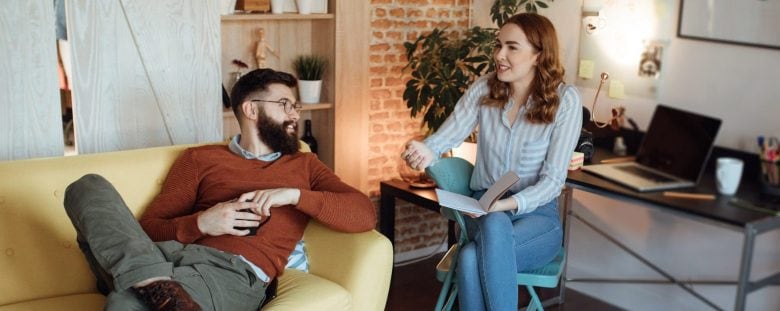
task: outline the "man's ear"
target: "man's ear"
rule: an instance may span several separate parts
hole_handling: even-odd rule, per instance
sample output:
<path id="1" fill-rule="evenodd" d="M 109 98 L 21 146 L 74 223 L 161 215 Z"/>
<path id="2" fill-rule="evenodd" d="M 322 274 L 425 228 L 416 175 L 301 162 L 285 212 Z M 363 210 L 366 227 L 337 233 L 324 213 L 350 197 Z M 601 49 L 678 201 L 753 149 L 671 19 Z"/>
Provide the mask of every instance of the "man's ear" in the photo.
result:
<path id="1" fill-rule="evenodd" d="M 258 114 L 257 108 L 258 109 L 257 105 L 255 105 L 250 101 L 244 101 L 241 105 L 241 110 L 244 116 L 249 119 L 254 120 L 258 119 L 257 118 Z"/>

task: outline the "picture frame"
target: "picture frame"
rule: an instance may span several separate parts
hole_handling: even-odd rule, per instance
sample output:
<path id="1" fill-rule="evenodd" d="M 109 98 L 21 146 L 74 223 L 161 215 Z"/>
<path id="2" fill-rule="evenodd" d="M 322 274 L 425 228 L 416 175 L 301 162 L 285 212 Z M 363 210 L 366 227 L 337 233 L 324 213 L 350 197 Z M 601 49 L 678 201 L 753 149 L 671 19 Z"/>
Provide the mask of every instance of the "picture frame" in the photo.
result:
<path id="1" fill-rule="evenodd" d="M 727 0 L 680 0 L 679 18 L 677 36 L 681 38 L 773 49 L 780 49 L 780 19 L 780 2 L 764 0 L 743 0 L 739 1 Z"/>

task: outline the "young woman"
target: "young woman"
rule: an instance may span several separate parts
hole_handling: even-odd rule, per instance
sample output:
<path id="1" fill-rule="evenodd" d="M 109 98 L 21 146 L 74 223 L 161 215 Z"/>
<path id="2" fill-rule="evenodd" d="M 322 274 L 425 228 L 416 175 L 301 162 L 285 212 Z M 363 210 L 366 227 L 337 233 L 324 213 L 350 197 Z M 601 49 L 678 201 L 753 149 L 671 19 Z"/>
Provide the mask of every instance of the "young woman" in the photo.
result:
<path id="1" fill-rule="evenodd" d="M 478 197 L 508 171 L 514 171 L 521 179 L 510 189 L 511 195 L 497 201 L 485 216 L 466 218 L 471 241 L 460 251 L 457 272 L 459 302 L 461 310 L 517 310 L 517 297 L 516 272 L 540 267 L 552 260 L 561 247 L 562 231 L 556 201 L 566 178 L 568 165 L 582 125 L 581 97 L 575 87 L 563 83 L 564 70 L 559 58 L 559 51 L 556 32 L 551 22 L 540 14 L 522 13 L 512 17 L 500 28 L 494 52 L 496 71 L 480 78 L 469 88 L 457 104 L 453 112 L 437 132 L 423 142 L 411 141 L 401 155 L 412 168 L 423 169 L 432 163 L 438 155 L 460 144 L 478 125 L 479 129 L 476 162 L 470 185 Z"/>

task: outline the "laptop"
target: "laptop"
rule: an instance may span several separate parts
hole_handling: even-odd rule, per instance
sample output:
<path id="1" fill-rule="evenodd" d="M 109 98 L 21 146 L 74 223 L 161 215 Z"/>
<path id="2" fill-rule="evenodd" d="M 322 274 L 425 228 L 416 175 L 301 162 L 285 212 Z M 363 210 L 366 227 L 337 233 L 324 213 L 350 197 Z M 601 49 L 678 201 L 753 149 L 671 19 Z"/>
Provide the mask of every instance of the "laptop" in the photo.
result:
<path id="1" fill-rule="evenodd" d="M 630 162 L 589 165 L 582 167 L 583 171 L 599 176 L 641 192 L 675 189 L 693 186 L 697 184 L 705 168 L 716 136 L 721 124 L 721 120 L 662 105 L 658 105 L 653 115 L 647 131 L 639 147 L 635 160 Z"/>

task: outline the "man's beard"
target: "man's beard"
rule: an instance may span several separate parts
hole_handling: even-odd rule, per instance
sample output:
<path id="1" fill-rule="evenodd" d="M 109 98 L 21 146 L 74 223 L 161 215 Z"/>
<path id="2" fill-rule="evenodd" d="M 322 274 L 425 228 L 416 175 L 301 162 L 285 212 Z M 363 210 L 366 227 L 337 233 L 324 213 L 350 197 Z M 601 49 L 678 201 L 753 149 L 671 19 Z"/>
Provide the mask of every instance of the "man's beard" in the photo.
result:
<path id="1" fill-rule="evenodd" d="M 259 114 L 257 126 L 259 134 L 259 138 L 270 148 L 274 151 L 283 154 L 293 154 L 299 151 L 299 145 L 297 133 L 297 124 L 293 121 L 285 121 L 278 123 L 266 116 L 262 110 Z M 295 129 L 293 133 L 289 134 L 286 128 L 292 123 Z"/>

